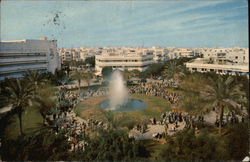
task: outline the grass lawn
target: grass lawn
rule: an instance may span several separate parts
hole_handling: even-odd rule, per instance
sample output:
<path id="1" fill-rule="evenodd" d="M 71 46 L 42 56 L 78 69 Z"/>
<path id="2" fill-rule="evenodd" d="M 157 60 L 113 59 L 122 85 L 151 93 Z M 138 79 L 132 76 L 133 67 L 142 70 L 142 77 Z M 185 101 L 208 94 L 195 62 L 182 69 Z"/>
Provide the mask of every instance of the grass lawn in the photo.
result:
<path id="1" fill-rule="evenodd" d="M 23 129 L 24 133 L 30 133 L 38 128 L 40 128 L 42 122 L 42 118 L 38 111 L 33 107 L 28 107 L 23 113 L 22 119 L 23 123 Z M 5 138 L 14 139 L 19 136 L 19 130 L 20 132 L 19 125 L 19 121 L 17 113 L 16 115 L 12 116 L 10 120 L 11 120 L 10 124 L 6 127 L 4 134 Z"/>
<path id="2" fill-rule="evenodd" d="M 146 118 L 153 118 L 151 117 L 159 118 L 161 113 L 170 110 L 170 105 L 168 102 L 161 98 L 153 96 L 149 96 L 140 94 L 135 94 L 131 96 L 136 99 L 139 99 L 147 103 L 147 107 L 143 110 L 136 111 L 130 112 L 115 112 L 115 117 L 119 118 L 119 126 L 126 126 L 131 125 L 131 127 L 136 123 L 141 121 Z M 94 97 L 79 103 L 75 109 L 74 109 L 77 114 L 81 117 L 86 119 L 89 118 L 100 120 L 106 120 L 103 109 L 99 108 L 99 103 L 107 97 Z M 40 128 L 42 122 L 42 118 L 38 111 L 33 107 L 28 107 L 24 113 L 23 111 L 23 129 L 24 133 L 29 133 Z M 10 124 L 6 128 L 4 134 L 5 138 L 15 139 L 19 134 L 19 123 L 18 116 L 14 115 L 11 119 Z"/>
<path id="3" fill-rule="evenodd" d="M 146 118 L 153 118 L 151 117 L 159 118 L 161 113 L 166 112 L 164 111 L 169 111 L 171 108 L 170 104 L 165 100 L 159 97 L 152 96 L 148 96 L 143 94 L 134 94 L 133 93 L 132 98 L 141 100 L 147 103 L 147 107 L 145 109 L 136 111 L 128 112 L 114 112 L 115 116 L 115 117 L 119 117 L 120 123 L 121 125 L 124 124 L 139 122 Z M 84 101 L 77 105 L 77 106 L 74 110 L 79 116 L 85 119 L 90 118 L 100 120 L 106 120 L 104 114 L 104 110 L 103 110 L 99 107 L 99 103 L 105 99 L 107 98 L 105 97 L 94 97 Z"/>

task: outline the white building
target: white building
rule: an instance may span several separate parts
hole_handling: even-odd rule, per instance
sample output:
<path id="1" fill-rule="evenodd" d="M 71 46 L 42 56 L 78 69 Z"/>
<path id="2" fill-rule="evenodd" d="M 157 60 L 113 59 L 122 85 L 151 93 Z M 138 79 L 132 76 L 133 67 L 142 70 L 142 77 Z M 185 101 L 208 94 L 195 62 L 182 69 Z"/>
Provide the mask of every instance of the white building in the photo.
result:
<path id="1" fill-rule="evenodd" d="M 7 77 L 9 78 L 16 77 L 22 77 L 24 73 L 28 70 L 33 70 L 46 71 L 54 73 L 56 69 L 61 70 L 61 65 L 60 58 L 57 52 L 56 53 L 57 47 L 57 40 L 48 40 L 44 36 L 38 40 L 33 40 L 29 39 L 25 40 L 5 41 L 0 41 L 0 81 Z"/>
<path id="2" fill-rule="evenodd" d="M 143 50 L 139 51 L 131 50 L 129 52 L 127 51 L 120 51 L 120 53 L 112 51 L 113 50 L 108 50 L 101 55 L 96 55 L 96 66 L 95 68 L 97 72 L 97 74 L 100 74 L 102 70 L 102 68 L 107 67 L 111 67 L 115 69 L 119 69 L 122 70 L 126 69 L 128 70 L 132 70 L 136 69 L 140 71 L 144 71 L 150 64 L 154 63 L 153 57 L 155 56 L 150 52 L 145 51 Z"/>
<path id="3" fill-rule="evenodd" d="M 101 48 L 97 47 L 81 47 L 79 48 L 58 48 L 58 52 L 60 57 L 61 57 L 62 62 L 67 61 L 85 61 L 86 58 L 95 56 L 96 54 L 100 54 L 101 52 Z"/>
<path id="4" fill-rule="evenodd" d="M 197 59 L 192 61 L 185 64 L 188 70 L 192 72 L 215 72 L 218 74 L 228 74 L 233 75 L 237 74 L 241 75 L 245 75 L 249 76 L 249 65 L 246 63 L 210 63 L 205 60 L 201 58 L 199 58 Z"/>
<path id="5" fill-rule="evenodd" d="M 200 54 L 204 59 L 211 60 L 219 62 L 226 62 L 241 63 L 249 63 L 249 61 L 248 48 L 232 47 L 234 48 L 207 48 L 199 49 L 199 52 Z"/>

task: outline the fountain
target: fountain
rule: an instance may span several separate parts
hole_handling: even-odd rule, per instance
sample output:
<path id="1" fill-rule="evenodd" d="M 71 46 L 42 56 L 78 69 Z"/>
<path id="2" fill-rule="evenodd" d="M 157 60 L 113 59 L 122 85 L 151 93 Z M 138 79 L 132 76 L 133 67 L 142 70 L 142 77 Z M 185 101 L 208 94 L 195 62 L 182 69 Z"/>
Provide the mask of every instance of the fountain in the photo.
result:
<path id="1" fill-rule="evenodd" d="M 103 101 L 100 103 L 100 107 L 107 110 L 120 111 L 132 111 L 144 109 L 146 107 L 146 103 L 145 103 L 142 101 L 135 99 L 133 99 L 129 98 L 129 94 L 126 86 L 125 86 L 122 74 L 117 70 L 115 70 L 112 74 L 109 83 L 109 95 L 108 99 Z"/>
<path id="2" fill-rule="evenodd" d="M 128 102 L 128 91 L 124 84 L 123 77 L 119 71 L 117 70 L 112 73 L 110 82 L 109 83 L 109 96 L 110 110 L 115 110 L 115 109 L 120 107 L 124 105 Z"/>

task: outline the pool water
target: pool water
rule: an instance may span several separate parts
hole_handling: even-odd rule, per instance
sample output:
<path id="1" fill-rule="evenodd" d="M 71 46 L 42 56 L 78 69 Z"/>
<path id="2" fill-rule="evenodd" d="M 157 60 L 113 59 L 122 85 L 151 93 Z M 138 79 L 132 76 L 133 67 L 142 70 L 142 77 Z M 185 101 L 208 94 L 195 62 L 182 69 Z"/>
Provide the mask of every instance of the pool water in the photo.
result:
<path id="1" fill-rule="evenodd" d="M 148 105 L 144 102 L 140 100 L 134 99 L 129 99 L 127 103 L 125 105 L 118 107 L 114 110 L 112 111 L 117 111 L 121 112 L 132 111 L 142 110 L 146 108 L 147 106 Z M 102 109 L 109 110 L 110 108 L 109 100 L 108 99 L 103 101 L 100 104 L 100 106 Z"/>

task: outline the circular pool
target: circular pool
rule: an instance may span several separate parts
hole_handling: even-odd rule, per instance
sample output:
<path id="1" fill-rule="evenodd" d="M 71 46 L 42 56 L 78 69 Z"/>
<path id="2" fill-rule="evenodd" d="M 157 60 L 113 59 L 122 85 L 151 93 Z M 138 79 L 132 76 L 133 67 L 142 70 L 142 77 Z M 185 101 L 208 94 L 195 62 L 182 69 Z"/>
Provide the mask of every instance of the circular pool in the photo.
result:
<path id="1" fill-rule="evenodd" d="M 127 103 L 121 106 L 120 106 L 113 110 L 112 108 L 113 111 L 125 112 L 126 111 L 135 111 L 145 109 L 147 106 L 148 105 L 144 102 L 140 100 L 136 99 L 129 99 Z M 103 109 L 108 110 L 112 110 L 110 109 L 109 99 L 105 100 L 100 103 L 100 107 Z"/>

